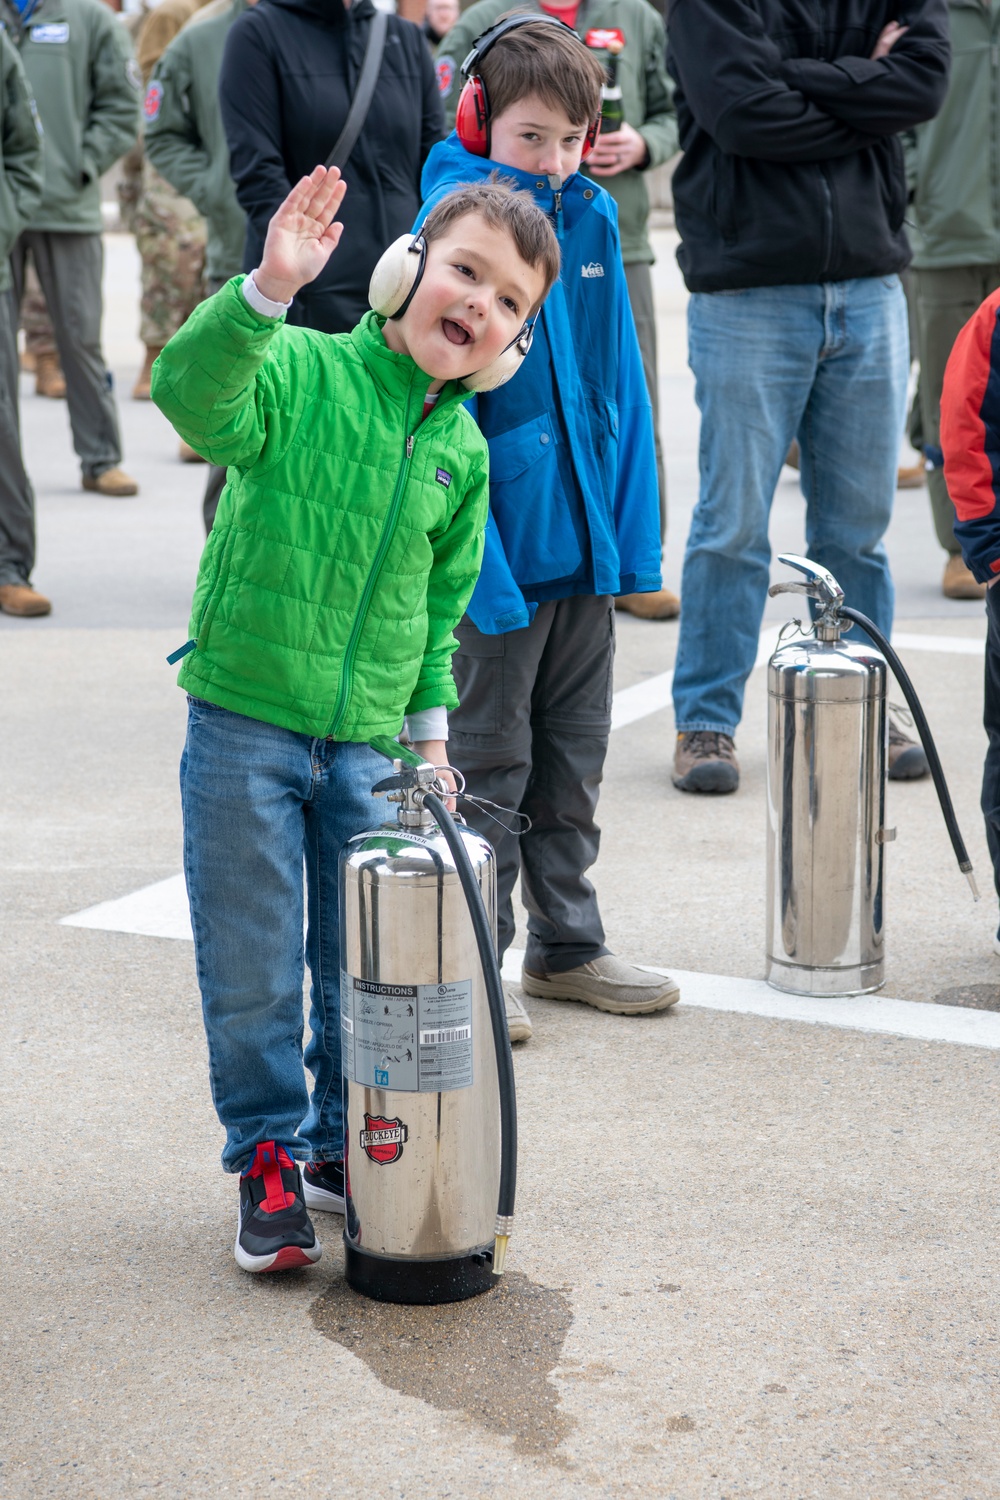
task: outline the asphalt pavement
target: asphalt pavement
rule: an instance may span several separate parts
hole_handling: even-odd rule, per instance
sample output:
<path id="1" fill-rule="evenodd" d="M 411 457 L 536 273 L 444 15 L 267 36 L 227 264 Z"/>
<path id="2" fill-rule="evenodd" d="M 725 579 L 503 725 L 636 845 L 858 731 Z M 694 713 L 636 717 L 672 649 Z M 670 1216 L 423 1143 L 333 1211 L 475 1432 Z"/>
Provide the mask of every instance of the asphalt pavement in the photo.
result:
<path id="1" fill-rule="evenodd" d="M 983 606 L 945 601 L 926 493 L 900 492 L 888 541 L 898 590 L 897 639 L 928 712 L 985 898 L 976 906 L 956 868 L 929 782 L 890 786 L 890 820 L 900 831 L 887 853 L 887 998 L 840 1011 L 770 1008 L 764 975 L 765 673 L 752 675 L 738 746 L 744 777 L 733 798 L 685 798 L 668 781 L 674 731 L 668 689 L 678 627 L 620 617 L 616 691 L 622 694 L 601 800 L 602 852 L 594 873 L 612 948 L 631 961 L 683 972 L 681 1005 L 658 1018 L 615 1018 L 572 1004 L 529 1002 L 536 1035 L 515 1053 L 521 1125 L 518 1213 L 503 1285 L 488 1296 L 437 1310 L 369 1304 L 343 1285 L 340 1218 L 317 1215 L 326 1256 L 312 1272 L 251 1279 L 232 1262 L 236 1185 L 218 1169 L 222 1137 L 211 1106 L 192 949 L 180 926 L 121 914 L 162 904 L 181 866 L 177 770 L 185 708 L 165 655 L 183 642 L 199 550 L 204 467 L 179 462 L 176 438 L 154 407 L 128 398 L 139 363 L 136 254 L 128 236 L 108 236 L 105 347 L 118 384 L 127 467 L 143 486 L 137 499 L 109 500 L 81 492 L 63 404 L 39 399 L 23 380 L 23 438 L 40 510 L 37 584 L 55 603 L 45 621 L 0 620 L 3 933 L 0 991 L 5 1136 L 18 1158 L 6 1180 L 0 1427 L 0 1500 L 241 1497 L 600 1497 L 984 1500 L 997 1495 L 997 1121 L 1000 961 L 991 951 L 998 918 L 979 815 Z M 662 404 L 673 516 L 666 575 L 675 586 L 696 488 L 697 420 L 684 343 L 684 298 L 668 230 L 657 234 Z M 772 514 L 773 549 L 802 551 L 802 503 L 794 473 L 785 470 Z M 769 604 L 765 631 L 795 612 L 783 598 Z M 65 924 L 97 907 L 91 926 Z"/>

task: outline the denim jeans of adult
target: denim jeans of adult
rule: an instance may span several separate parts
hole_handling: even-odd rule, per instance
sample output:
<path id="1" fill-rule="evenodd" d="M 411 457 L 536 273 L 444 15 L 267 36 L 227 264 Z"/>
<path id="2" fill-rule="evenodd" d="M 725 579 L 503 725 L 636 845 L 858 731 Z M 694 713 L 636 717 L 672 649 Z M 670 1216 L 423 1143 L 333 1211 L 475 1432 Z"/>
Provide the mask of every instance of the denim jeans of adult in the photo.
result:
<path id="1" fill-rule="evenodd" d="M 276 1140 L 298 1159 L 335 1160 L 344 1156 L 340 1024 L 339 854 L 347 839 L 386 818 L 388 806 L 369 791 L 390 767 L 369 745 L 318 740 L 190 698 L 187 738 L 181 764 L 185 868 L 208 1047 L 213 1102 L 227 1135 L 221 1162 L 229 1173 L 244 1170 L 261 1140 Z M 304 958 L 311 973 L 310 1039 L 303 1055 L 303 996 Z M 307 925 L 303 940 L 303 876 L 305 872 Z M 314 1076 L 310 1097 L 304 1067 Z"/>
<path id="2" fill-rule="evenodd" d="M 850 603 L 871 617 L 887 635 L 891 630 L 894 594 L 883 537 L 891 515 L 908 377 L 907 314 L 898 276 L 833 283 L 767 287 L 691 296 L 688 309 L 689 355 L 701 418 L 699 457 L 700 491 L 688 538 L 681 585 L 683 603 L 673 693 L 677 731 L 710 730 L 733 735 L 741 717 L 745 684 L 754 664 L 769 579 L 769 520 L 773 494 L 792 438 L 799 439 L 808 556 L 834 573 Z"/>
<path id="3" fill-rule="evenodd" d="M 986 649 L 984 705 L 984 724 L 988 738 L 981 797 L 981 806 L 984 817 L 988 847 L 993 866 L 996 892 L 1000 898 L 1000 586 L 993 586 L 986 593 L 986 607 L 988 626 Z"/>

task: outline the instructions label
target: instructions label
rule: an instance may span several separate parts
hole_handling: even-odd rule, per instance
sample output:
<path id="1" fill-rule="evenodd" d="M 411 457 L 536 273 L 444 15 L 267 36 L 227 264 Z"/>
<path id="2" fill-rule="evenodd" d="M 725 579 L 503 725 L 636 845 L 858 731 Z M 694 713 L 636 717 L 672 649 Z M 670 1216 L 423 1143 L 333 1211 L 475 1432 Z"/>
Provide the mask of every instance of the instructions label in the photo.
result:
<path id="1" fill-rule="evenodd" d="M 360 1085 L 406 1092 L 434 1092 L 469 1087 L 473 1080 L 472 980 L 436 985 L 399 985 L 360 979 L 342 972 L 341 997 L 343 1064 L 346 1075 Z"/>

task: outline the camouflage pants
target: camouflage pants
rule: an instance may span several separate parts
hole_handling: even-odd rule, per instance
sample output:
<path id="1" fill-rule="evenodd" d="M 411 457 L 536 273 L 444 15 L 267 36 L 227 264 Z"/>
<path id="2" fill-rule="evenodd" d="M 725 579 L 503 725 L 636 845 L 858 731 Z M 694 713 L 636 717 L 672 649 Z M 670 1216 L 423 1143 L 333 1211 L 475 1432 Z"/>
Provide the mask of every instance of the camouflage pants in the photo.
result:
<path id="1" fill-rule="evenodd" d="M 20 321 L 25 333 L 25 343 L 27 352 L 36 358 L 40 355 L 53 354 L 57 352 L 55 337 L 47 306 L 33 262 L 29 259 L 26 263 L 26 276 L 20 311 Z"/>
<path id="2" fill-rule="evenodd" d="M 144 164 L 142 194 L 135 208 L 132 223 L 142 263 L 142 281 L 140 336 L 146 347 L 159 348 L 166 344 L 202 299 L 206 238 L 204 222 L 190 201 L 177 194 L 147 160 Z"/>

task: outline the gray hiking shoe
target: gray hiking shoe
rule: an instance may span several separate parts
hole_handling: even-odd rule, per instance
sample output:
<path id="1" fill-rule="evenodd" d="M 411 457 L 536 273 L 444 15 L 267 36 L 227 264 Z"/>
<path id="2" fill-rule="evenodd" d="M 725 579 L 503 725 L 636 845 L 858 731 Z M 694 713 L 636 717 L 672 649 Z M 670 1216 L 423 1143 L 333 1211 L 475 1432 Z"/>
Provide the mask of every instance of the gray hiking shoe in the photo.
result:
<path id="1" fill-rule="evenodd" d="M 739 768 L 733 738 L 727 734 L 710 731 L 690 731 L 677 734 L 672 777 L 673 785 L 682 791 L 707 794 L 724 794 L 734 792 L 739 785 Z"/>
<path id="2" fill-rule="evenodd" d="M 560 973 L 539 975 L 523 969 L 522 986 L 527 995 L 556 1000 L 576 1000 L 606 1012 L 622 1015 L 639 1015 L 665 1010 L 680 999 L 679 986 L 668 976 L 651 973 L 628 964 L 613 955 L 607 954 L 576 968 Z"/>
<path id="3" fill-rule="evenodd" d="M 503 987 L 508 1034 L 511 1044 L 526 1041 L 531 1037 L 533 1028 L 527 1012 L 513 986 L 505 983 Z"/>

